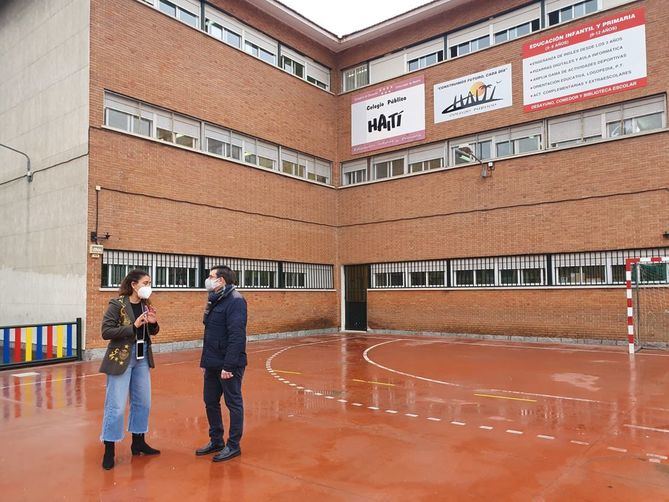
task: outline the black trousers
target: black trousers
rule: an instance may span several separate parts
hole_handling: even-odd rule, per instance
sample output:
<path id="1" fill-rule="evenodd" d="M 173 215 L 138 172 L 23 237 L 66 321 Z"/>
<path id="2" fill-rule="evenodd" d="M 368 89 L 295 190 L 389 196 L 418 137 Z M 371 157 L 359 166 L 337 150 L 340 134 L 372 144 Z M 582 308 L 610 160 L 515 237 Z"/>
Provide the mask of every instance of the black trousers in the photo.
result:
<path id="1" fill-rule="evenodd" d="M 220 400 L 222 395 L 229 411 L 230 417 L 229 438 L 227 444 L 232 449 L 238 449 L 243 431 L 243 401 L 241 391 L 242 381 L 245 368 L 239 368 L 232 371 L 234 377 L 226 380 L 221 378 L 221 369 L 214 369 L 206 368 L 204 374 L 203 394 L 207 416 L 210 428 L 209 435 L 213 444 L 224 444 L 223 437 L 224 429 L 222 420 Z"/>

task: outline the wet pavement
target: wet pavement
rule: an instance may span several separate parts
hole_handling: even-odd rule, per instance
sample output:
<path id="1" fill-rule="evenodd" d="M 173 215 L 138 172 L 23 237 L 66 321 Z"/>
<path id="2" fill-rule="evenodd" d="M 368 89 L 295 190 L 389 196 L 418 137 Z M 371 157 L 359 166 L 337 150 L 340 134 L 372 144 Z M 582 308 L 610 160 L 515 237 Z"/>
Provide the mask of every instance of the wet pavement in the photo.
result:
<path id="1" fill-rule="evenodd" d="M 156 355 L 157 368 L 152 371 L 153 399 L 148 442 L 163 451 L 159 457 L 131 457 L 129 436 L 117 448 L 116 468 L 102 471 L 99 437 L 106 378 L 97 372 L 99 361 L 0 372 L 0 500 L 314 500 L 627 500 L 669 500 L 669 352 L 645 351 L 629 357 L 625 348 L 526 344 L 455 339 L 347 334 L 248 343 L 249 362 L 244 384 L 246 422 L 241 457 L 215 465 L 209 457 L 195 457 L 193 451 L 206 443 L 208 426 L 202 402 L 202 382 L 198 351 Z"/>

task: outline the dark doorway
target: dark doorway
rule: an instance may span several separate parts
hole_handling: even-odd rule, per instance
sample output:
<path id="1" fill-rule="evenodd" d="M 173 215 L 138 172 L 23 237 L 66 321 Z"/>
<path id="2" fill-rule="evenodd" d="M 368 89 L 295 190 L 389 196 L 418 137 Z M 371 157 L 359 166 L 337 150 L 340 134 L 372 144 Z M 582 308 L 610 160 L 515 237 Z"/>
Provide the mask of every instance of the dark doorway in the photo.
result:
<path id="1" fill-rule="evenodd" d="M 353 331 L 367 331 L 367 290 L 369 282 L 369 265 L 354 265 L 352 266 L 345 266 L 344 270 L 345 274 L 345 329 Z"/>

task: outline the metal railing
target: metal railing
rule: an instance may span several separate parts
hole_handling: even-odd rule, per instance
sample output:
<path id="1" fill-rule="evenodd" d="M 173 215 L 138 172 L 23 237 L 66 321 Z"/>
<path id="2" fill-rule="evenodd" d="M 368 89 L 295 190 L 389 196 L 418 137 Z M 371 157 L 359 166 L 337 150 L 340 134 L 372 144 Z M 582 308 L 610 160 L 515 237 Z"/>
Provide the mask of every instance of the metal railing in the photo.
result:
<path id="1" fill-rule="evenodd" d="M 0 327 L 0 370 L 28 367 L 82 360 L 82 319 L 78 317 L 75 321 L 44 324 L 35 324 Z"/>

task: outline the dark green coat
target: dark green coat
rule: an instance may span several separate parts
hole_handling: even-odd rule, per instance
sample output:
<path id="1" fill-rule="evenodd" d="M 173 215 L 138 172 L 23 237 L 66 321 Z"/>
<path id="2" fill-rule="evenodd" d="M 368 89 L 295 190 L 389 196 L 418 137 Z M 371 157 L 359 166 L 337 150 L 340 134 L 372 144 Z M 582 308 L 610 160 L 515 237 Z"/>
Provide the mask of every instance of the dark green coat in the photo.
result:
<path id="1" fill-rule="evenodd" d="M 124 373 L 129 365 L 132 346 L 135 342 L 135 331 L 134 327 L 135 317 L 131 304 L 127 297 L 122 296 L 110 300 L 102 322 L 102 338 L 110 341 L 99 371 L 111 375 L 119 375 Z M 145 356 L 151 368 L 155 367 L 154 363 L 150 337 L 145 341 Z M 156 335 L 159 331 L 159 324 L 149 324 L 149 335 Z"/>

